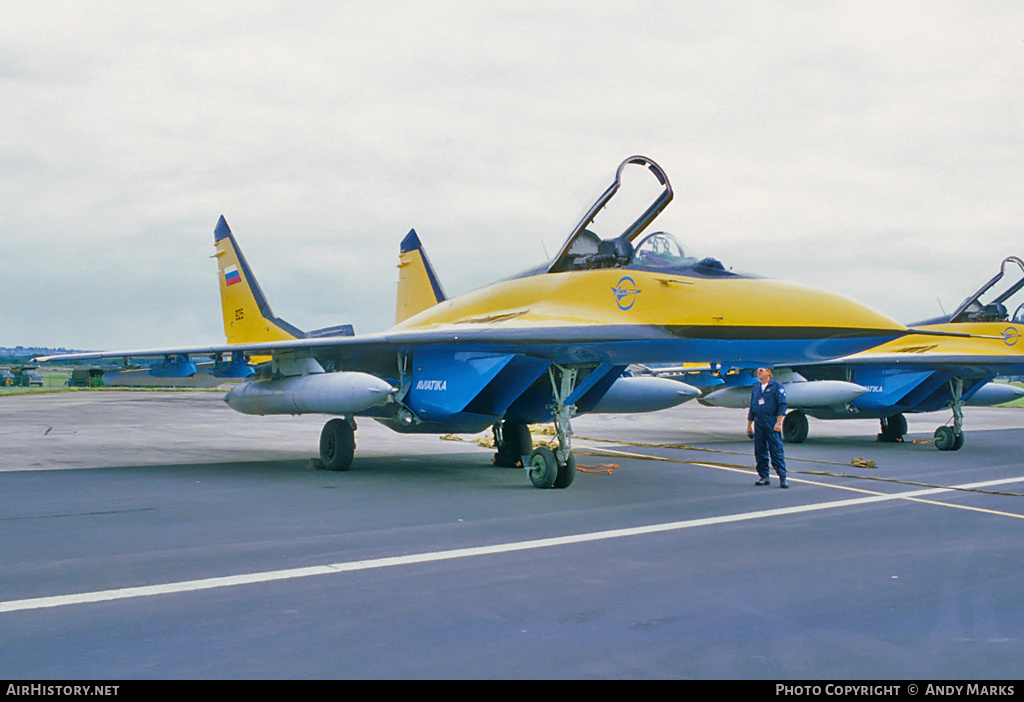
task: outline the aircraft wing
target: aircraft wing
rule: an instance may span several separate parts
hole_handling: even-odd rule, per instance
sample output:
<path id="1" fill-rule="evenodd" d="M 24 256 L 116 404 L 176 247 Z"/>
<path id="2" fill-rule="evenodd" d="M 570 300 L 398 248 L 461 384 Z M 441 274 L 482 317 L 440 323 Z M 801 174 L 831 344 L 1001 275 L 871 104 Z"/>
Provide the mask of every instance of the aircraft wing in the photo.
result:
<path id="1" fill-rule="evenodd" d="M 332 356 L 363 355 L 374 352 L 391 353 L 431 346 L 444 348 L 456 346 L 467 351 L 484 351 L 498 353 L 523 353 L 561 363 L 584 362 L 630 363 L 637 355 L 627 344 L 679 341 L 680 336 L 671 329 L 630 325 L 570 325 L 555 322 L 524 326 L 503 324 L 501 320 L 495 323 L 444 324 L 429 328 L 403 329 L 346 337 L 307 338 L 234 344 L 222 344 L 100 351 L 41 356 L 32 360 L 38 362 L 184 356 L 215 356 L 234 353 L 258 356 L 307 353 L 312 356 Z M 745 366 L 758 363 L 757 359 L 737 358 L 723 361 Z M 771 342 L 772 330 L 762 330 L 759 343 Z M 778 339 L 789 339 L 790 331 L 784 328 L 777 332 Z M 875 331 L 866 329 L 866 335 Z"/>
<path id="2" fill-rule="evenodd" d="M 857 355 L 826 361 L 797 364 L 797 367 L 812 366 L 909 366 L 939 368 L 964 367 L 982 367 L 992 369 L 996 375 L 1017 374 L 1024 373 L 1024 357 L 983 354 L 955 354 L 938 353 L 916 355 L 898 354 Z"/>

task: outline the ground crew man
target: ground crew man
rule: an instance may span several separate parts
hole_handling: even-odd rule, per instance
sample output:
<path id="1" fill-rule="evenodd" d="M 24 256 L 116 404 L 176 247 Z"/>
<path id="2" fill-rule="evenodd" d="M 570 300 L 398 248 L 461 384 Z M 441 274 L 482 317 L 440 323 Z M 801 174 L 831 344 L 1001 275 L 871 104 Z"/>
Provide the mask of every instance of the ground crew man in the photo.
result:
<path id="1" fill-rule="evenodd" d="M 782 384 L 772 378 L 772 371 L 768 368 L 757 368 L 757 377 L 760 382 L 753 385 L 747 424 L 747 434 L 754 438 L 754 451 L 759 479 L 754 485 L 769 486 L 769 459 L 780 480 L 780 488 L 788 488 L 782 437 L 783 422 L 787 409 L 786 394 Z"/>

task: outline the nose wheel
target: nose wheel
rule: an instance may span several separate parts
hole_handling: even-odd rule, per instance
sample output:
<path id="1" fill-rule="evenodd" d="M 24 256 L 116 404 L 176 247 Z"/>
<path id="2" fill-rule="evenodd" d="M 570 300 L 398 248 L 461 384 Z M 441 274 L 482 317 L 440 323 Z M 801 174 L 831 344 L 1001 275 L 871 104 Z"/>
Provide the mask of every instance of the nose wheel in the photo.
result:
<path id="1" fill-rule="evenodd" d="M 576 461 L 573 454 L 569 452 L 567 460 L 563 463 L 559 464 L 554 451 L 545 445 L 534 450 L 530 457 L 528 472 L 531 482 L 535 487 L 543 489 L 552 488 L 562 489 L 571 485 L 574 479 L 576 471 Z"/>
<path id="2" fill-rule="evenodd" d="M 933 437 L 935 447 L 941 451 L 957 451 L 964 445 L 962 400 L 963 382 L 962 378 L 953 378 L 949 380 L 951 392 L 951 406 L 953 414 L 953 426 L 944 425 L 937 428 Z"/>
<path id="3" fill-rule="evenodd" d="M 954 451 L 958 450 L 963 446 L 964 440 L 964 433 L 956 433 L 953 427 L 944 425 L 937 428 L 934 434 L 934 444 L 937 449 L 941 451 Z"/>

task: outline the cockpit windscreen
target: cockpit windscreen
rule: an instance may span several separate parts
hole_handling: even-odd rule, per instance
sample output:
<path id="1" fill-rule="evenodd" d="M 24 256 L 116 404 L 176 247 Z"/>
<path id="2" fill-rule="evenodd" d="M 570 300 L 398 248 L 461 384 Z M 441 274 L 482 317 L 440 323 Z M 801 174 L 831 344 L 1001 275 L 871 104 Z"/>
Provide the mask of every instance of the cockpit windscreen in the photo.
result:
<path id="1" fill-rule="evenodd" d="M 634 265 L 646 268 L 682 268 L 691 266 L 697 263 L 697 258 L 687 256 L 679 242 L 673 237 L 665 232 L 656 232 L 645 237 L 635 248 L 631 261 Z"/>

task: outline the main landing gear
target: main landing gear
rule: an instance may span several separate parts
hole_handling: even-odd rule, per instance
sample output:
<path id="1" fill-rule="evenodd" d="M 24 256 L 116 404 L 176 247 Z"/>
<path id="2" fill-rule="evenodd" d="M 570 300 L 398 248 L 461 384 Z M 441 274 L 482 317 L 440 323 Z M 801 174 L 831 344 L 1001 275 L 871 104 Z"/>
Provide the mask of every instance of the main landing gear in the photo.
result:
<path id="1" fill-rule="evenodd" d="M 806 414 L 800 410 L 791 410 L 785 417 L 783 421 L 783 441 L 786 443 L 792 443 L 796 444 L 804 442 L 808 436 L 809 426 Z"/>
<path id="2" fill-rule="evenodd" d="M 908 427 L 906 418 L 901 412 L 890 417 L 880 419 L 880 432 L 876 438 L 878 442 L 896 443 L 903 442 L 903 436 L 907 433 Z"/>
<path id="3" fill-rule="evenodd" d="M 350 467 L 354 456 L 355 444 L 354 434 L 356 427 L 354 419 L 350 418 L 335 418 L 327 422 L 322 430 L 319 444 L 320 452 L 320 465 L 327 470 L 336 471 L 347 471 Z"/>
<path id="4" fill-rule="evenodd" d="M 504 421 L 500 421 L 493 426 L 496 451 L 493 461 L 495 466 L 512 468 L 525 466 L 532 451 L 532 437 L 528 425 Z"/>

